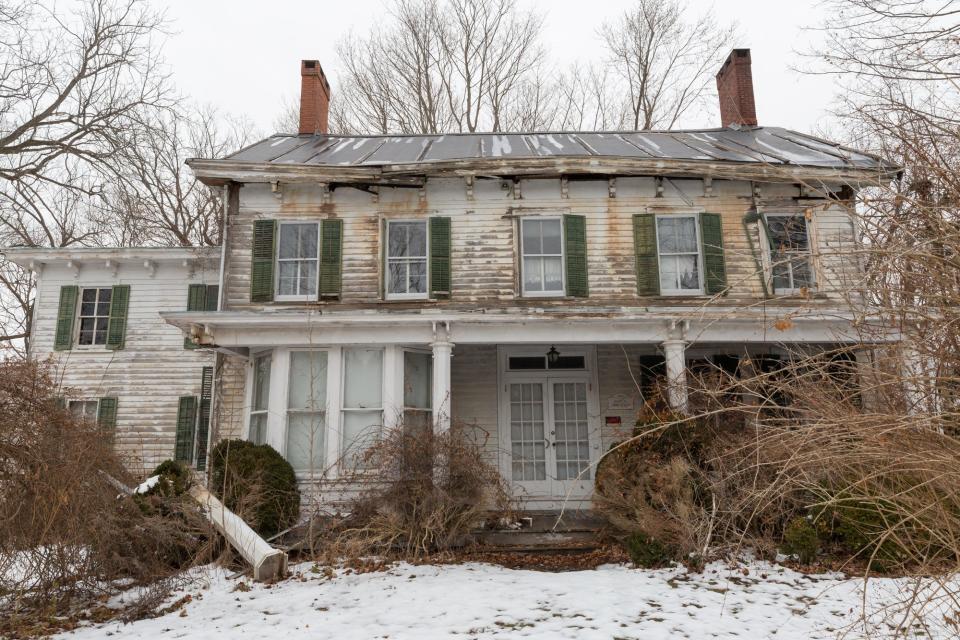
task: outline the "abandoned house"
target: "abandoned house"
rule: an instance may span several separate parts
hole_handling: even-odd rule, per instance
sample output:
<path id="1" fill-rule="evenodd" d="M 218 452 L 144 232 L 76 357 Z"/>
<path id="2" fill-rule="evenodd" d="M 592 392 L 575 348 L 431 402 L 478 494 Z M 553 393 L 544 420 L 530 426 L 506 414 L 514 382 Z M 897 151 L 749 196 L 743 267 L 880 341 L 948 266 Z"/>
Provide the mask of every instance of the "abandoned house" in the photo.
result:
<path id="1" fill-rule="evenodd" d="M 272 445 L 292 463 L 307 493 L 335 502 L 352 489 L 338 478 L 383 431 L 404 424 L 469 425 L 524 506 L 549 509 L 568 497 L 585 503 L 591 498 L 593 465 L 612 444 L 631 432 L 649 374 L 664 375 L 669 403 L 682 412 L 688 404 L 688 366 L 701 362 L 734 369 L 739 358 L 783 355 L 788 349 L 829 349 L 854 339 L 847 299 L 858 280 L 857 233 L 845 207 L 861 184 L 891 176 L 894 169 L 876 157 L 786 129 L 757 125 L 748 49 L 736 49 L 718 72 L 720 129 L 653 132 L 483 133 L 434 135 L 342 136 L 328 134 L 329 85 L 317 60 L 302 61 L 299 133 L 268 138 L 225 158 L 195 158 L 188 163 L 199 180 L 222 191 L 224 226 L 220 269 L 206 268 L 215 251 L 121 249 L 102 252 L 12 251 L 7 256 L 24 265 L 42 265 L 33 355 L 58 357 L 85 399 L 113 397 L 120 442 L 143 441 L 152 459 L 176 456 L 202 466 L 208 438 L 244 438 Z M 113 306 L 98 296 L 129 283 L 129 318 L 124 348 L 112 348 Z M 90 291 L 98 291 L 92 345 L 87 323 Z M 212 395 L 203 380 L 213 366 Z M 196 396 L 196 411 L 182 405 Z"/>

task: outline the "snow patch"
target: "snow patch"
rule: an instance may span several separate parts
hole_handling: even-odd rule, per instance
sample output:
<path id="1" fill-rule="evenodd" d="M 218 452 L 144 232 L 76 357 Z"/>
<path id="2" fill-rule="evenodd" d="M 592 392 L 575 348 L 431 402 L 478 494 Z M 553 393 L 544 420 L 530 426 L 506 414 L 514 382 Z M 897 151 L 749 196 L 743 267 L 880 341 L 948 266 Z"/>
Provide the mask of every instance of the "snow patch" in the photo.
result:
<path id="1" fill-rule="evenodd" d="M 155 487 L 159 483 L 160 479 L 160 475 L 156 475 L 148 478 L 140 484 L 133 490 L 134 494 L 145 494 Z"/>

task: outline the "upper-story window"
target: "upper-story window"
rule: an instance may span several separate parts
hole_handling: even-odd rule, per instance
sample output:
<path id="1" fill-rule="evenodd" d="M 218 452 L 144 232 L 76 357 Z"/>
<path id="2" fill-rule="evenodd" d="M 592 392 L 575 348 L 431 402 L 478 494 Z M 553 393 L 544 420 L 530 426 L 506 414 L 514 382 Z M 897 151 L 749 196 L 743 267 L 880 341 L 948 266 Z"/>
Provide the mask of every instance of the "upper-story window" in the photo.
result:
<path id="1" fill-rule="evenodd" d="M 562 222 L 561 218 L 545 218 L 532 217 L 521 219 L 522 293 L 527 296 L 546 296 L 563 295 L 565 291 L 564 284 Z"/>
<path id="2" fill-rule="evenodd" d="M 766 218 L 774 294 L 798 293 L 803 289 L 811 288 L 814 284 L 808 223 L 804 214 L 767 214 Z"/>
<path id="3" fill-rule="evenodd" d="M 105 345 L 107 340 L 112 292 L 112 288 L 106 287 L 104 288 L 86 288 L 82 289 L 79 317 L 79 329 L 77 341 L 79 345 Z"/>
<path id="4" fill-rule="evenodd" d="M 283 222 L 279 223 L 279 241 L 277 255 L 277 300 L 309 300 L 316 299 L 318 279 L 318 237 L 319 227 L 318 223 Z"/>
<path id="5" fill-rule="evenodd" d="M 428 284 L 428 236 L 426 219 L 417 221 L 388 221 L 386 229 L 387 241 L 387 267 L 386 290 L 388 299 L 419 298 L 427 298 Z"/>
<path id="6" fill-rule="evenodd" d="M 697 215 L 658 216 L 656 220 L 657 242 L 660 284 L 660 292 L 664 295 L 693 294 L 701 293 L 703 289 L 701 273 L 701 259 Z"/>

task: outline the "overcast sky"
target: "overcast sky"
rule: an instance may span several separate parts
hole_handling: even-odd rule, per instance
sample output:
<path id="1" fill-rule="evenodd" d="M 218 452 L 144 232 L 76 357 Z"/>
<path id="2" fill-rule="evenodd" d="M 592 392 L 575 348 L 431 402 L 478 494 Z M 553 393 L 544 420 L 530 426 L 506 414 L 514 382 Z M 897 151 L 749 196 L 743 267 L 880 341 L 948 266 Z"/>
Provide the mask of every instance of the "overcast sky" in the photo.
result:
<path id="1" fill-rule="evenodd" d="M 272 0 L 155 0 L 158 7 L 165 7 L 174 32 L 164 51 L 177 85 L 186 96 L 229 113 L 249 117 L 262 132 L 270 133 L 283 98 L 299 96 L 299 60 L 313 58 L 319 59 L 330 80 L 336 100 L 338 67 L 335 54 L 336 40 L 352 30 L 364 34 L 371 23 L 383 17 L 390 0 Z M 816 34 L 803 28 L 819 25 L 823 11 L 816 0 L 686 0 L 690 14 L 712 7 L 719 21 L 738 21 L 740 34 L 735 46 L 752 48 L 754 86 L 759 122 L 809 132 L 829 123 L 828 111 L 835 89 L 829 78 L 799 74 L 790 67 L 799 63 L 796 52 L 808 50 L 816 41 Z M 595 60 L 604 54 L 596 31 L 603 22 L 617 16 L 632 4 L 631 0 L 518 0 L 519 4 L 546 15 L 542 40 L 553 60 L 564 66 L 576 59 Z M 718 108 L 687 126 L 719 126 Z"/>

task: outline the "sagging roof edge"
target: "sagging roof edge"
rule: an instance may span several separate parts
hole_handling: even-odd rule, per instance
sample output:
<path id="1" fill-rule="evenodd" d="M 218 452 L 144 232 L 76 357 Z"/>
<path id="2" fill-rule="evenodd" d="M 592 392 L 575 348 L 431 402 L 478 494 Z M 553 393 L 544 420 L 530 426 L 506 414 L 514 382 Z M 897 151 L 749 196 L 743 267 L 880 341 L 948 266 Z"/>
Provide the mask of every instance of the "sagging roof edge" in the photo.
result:
<path id="1" fill-rule="evenodd" d="M 220 246 L 212 247 L 97 247 L 93 248 L 87 247 L 48 248 L 40 247 L 0 247 L 0 258 L 7 260 L 25 268 L 30 268 L 34 265 L 56 264 L 69 262 L 86 263 L 111 260 L 117 262 L 148 261 L 158 263 L 163 262 L 202 261 L 219 262 L 221 251 Z"/>
<path id="2" fill-rule="evenodd" d="M 199 180 L 210 186 L 221 186 L 228 183 L 313 182 L 332 183 L 359 183 L 389 186 L 414 186 L 424 184 L 427 178 L 457 177 L 496 178 L 554 178 L 564 176 L 632 177 L 712 178 L 764 182 L 793 182 L 843 184 L 858 186 L 882 184 L 898 177 L 902 171 L 899 167 L 865 168 L 846 167 L 842 168 L 691 160 L 612 158 L 574 158 L 555 157 L 548 159 L 484 159 L 464 161 L 413 163 L 368 166 L 282 165 L 275 163 L 251 163 L 195 158 L 186 161 Z"/>

